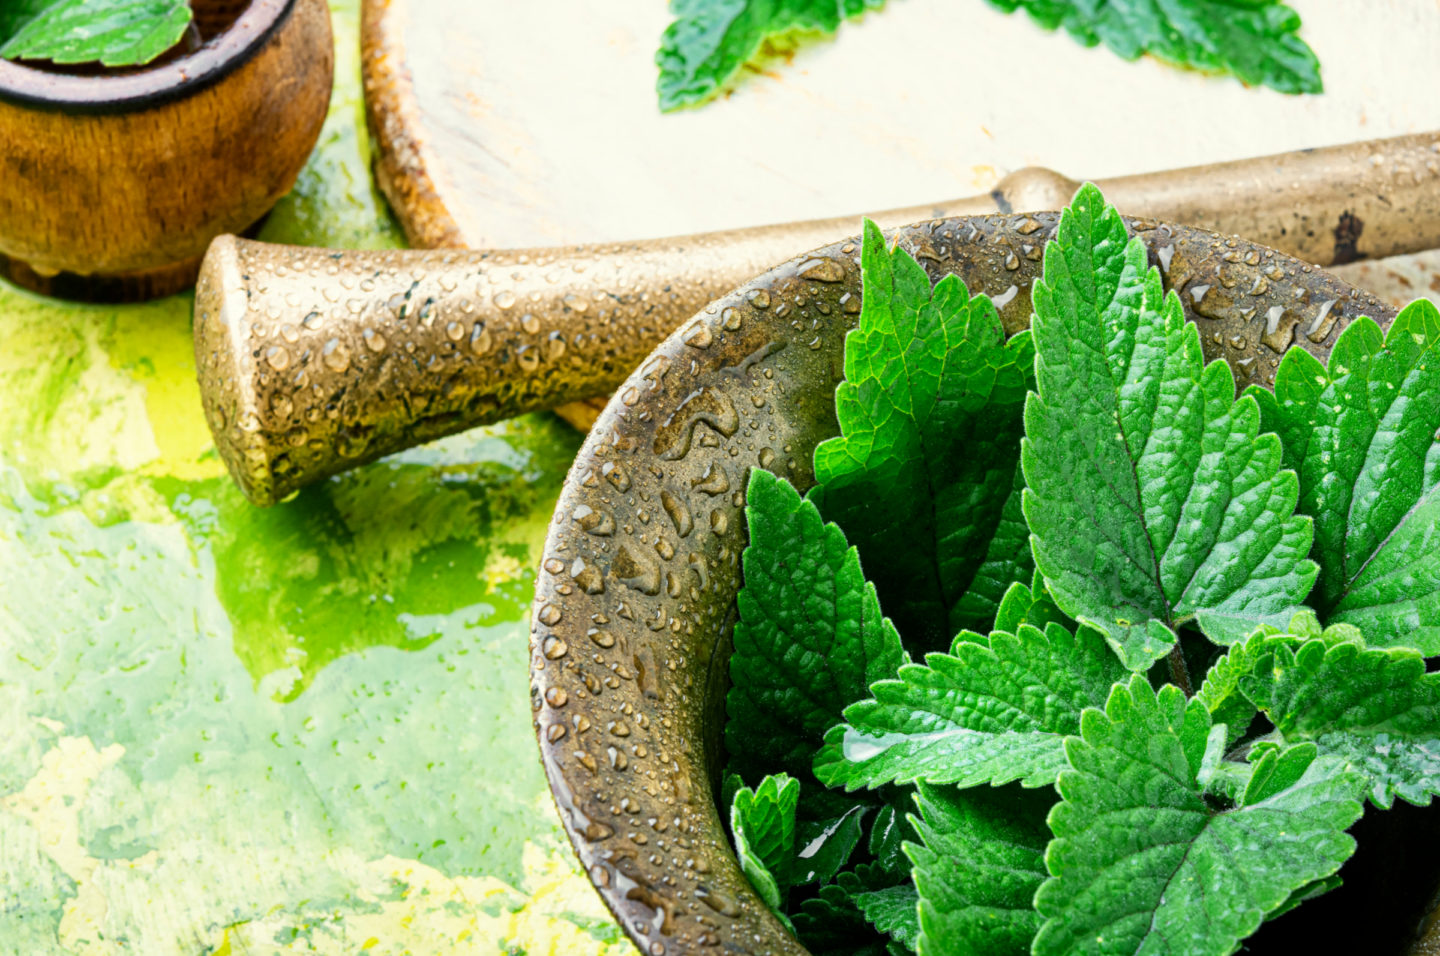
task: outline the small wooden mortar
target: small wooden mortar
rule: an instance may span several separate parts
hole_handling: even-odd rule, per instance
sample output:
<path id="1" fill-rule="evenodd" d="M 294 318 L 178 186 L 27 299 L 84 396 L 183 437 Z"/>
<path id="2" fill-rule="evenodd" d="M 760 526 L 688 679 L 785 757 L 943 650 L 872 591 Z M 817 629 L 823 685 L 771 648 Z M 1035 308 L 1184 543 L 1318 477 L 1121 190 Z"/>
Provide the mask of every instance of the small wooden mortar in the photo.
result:
<path id="1" fill-rule="evenodd" d="M 0 275 L 37 292 L 89 300 L 124 301 L 170 294 L 192 285 L 207 244 L 217 235 L 249 229 L 293 184 L 316 140 L 327 111 L 333 76 L 333 44 L 326 0 L 195 0 L 196 24 L 206 42 L 191 54 L 170 53 L 142 68 L 108 70 L 0 61 Z"/>
<path id="2" fill-rule="evenodd" d="M 861 292 L 858 243 L 852 239 L 831 244 L 773 269 L 713 303 L 666 338 L 623 382 L 592 429 L 570 472 L 552 518 L 539 573 L 531 630 L 532 708 L 544 766 L 565 828 L 592 882 L 641 952 L 654 956 L 717 953 L 804 955 L 805 951 L 770 913 L 738 867 L 715 800 L 740 558 L 745 543 L 744 492 L 751 467 L 765 467 L 805 490 L 813 484 L 812 451 L 837 431 L 833 390 L 842 375 L 844 336 L 856 324 Z M 1388 325 L 1395 311 L 1315 267 L 1250 242 L 1183 226 L 1129 219 L 1207 345 L 1207 357 L 1224 356 L 1243 382 L 1265 381 L 1291 340 L 1324 359 L 1342 328 L 1362 313 Z M 1027 327 L 1040 250 L 1056 229 L 1056 213 L 963 217 L 914 224 L 893 233 L 935 281 L 950 273 L 995 299 L 1007 332 Z M 1432 864 L 1440 833 L 1440 807 L 1392 810 L 1404 840 L 1379 844 L 1386 866 L 1401 874 L 1405 856 Z M 1281 341 L 1204 307 L 1215 288 L 1234 292 L 1239 311 L 1260 317 L 1289 313 L 1293 324 Z M 1424 898 L 1404 915 L 1365 913 L 1367 944 L 1354 951 L 1380 952 L 1381 940 L 1407 936 L 1423 913 Z M 1390 887 L 1371 877 L 1371 895 L 1399 897 L 1415 886 Z M 1327 951 L 1287 937 L 1288 952 Z"/>

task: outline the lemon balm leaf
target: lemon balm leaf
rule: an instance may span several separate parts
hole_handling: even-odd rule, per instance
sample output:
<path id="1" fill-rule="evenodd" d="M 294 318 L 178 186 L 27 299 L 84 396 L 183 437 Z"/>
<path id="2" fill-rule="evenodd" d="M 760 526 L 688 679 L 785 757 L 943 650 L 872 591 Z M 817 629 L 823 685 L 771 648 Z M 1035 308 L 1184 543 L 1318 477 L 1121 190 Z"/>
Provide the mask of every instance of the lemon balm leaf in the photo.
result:
<path id="1" fill-rule="evenodd" d="M 1192 619 L 1218 643 L 1231 644 L 1266 621 L 1283 627 L 1311 589 L 1317 568 L 1306 558 L 1313 537 L 1309 519 L 1293 514 L 1299 486 L 1294 473 L 1281 470 L 1281 444 L 1273 434 L 1259 434 L 1259 411 L 1253 398 L 1234 399 L 1233 377 L 1223 360 L 1204 365 L 1197 329 L 1185 320 L 1177 295 L 1163 292 L 1158 270 L 1148 267 L 1142 240 L 1128 237 L 1124 222 L 1093 185 L 1085 185 L 1062 215 L 1056 238 L 1045 246 L 1043 276 L 1033 291 L 1037 390 L 1027 401 L 1021 457 L 1026 483 L 1024 504 L 1035 560 L 1058 607 L 1081 623 L 1102 630 L 1130 669 L 1144 669 L 1174 646 L 1176 628 Z"/>
<path id="2" fill-rule="evenodd" d="M 22 24 L 0 44 L 0 57 L 12 59 L 47 60 L 63 64 L 97 62 L 109 67 L 133 66 L 148 63 L 172 47 L 181 39 L 194 17 L 186 0 L 58 0 L 46 5 Z"/>
<path id="3" fill-rule="evenodd" d="M 919 781 L 970 786 L 1018 781 L 1029 787 L 1049 785 L 1064 766 L 1063 739 L 1078 731 L 1082 710 L 1102 703 L 1125 670 L 1096 632 L 1083 628 L 1077 635 L 1052 622 L 1044 631 L 1024 624 L 1013 635 L 997 631 L 987 639 L 962 633 L 949 654 L 928 654 L 925 663 L 901 666 L 897 678 L 872 685 L 873 697 L 846 708 L 845 723 L 830 730 L 813 765 L 820 782 L 849 789 Z"/>
<path id="4" fill-rule="evenodd" d="M 851 898 L 868 922 L 877 930 L 887 935 L 907 948 L 913 950 L 920 933 L 917 910 L 918 894 L 914 883 L 907 882 L 899 885 L 854 894 Z"/>
<path id="5" fill-rule="evenodd" d="M 1044 852 L 1050 835 L 1045 823 L 1047 810 L 1054 804 L 1053 792 L 981 788 L 961 791 L 921 784 L 917 795 L 920 818 L 911 818 L 921 841 L 905 845 L 913 864 L 915 884 L 918 890 L 919 956 L 942 956 L 953 952 L 977 956 L 1021 956 L 1028 953 L 1041 919 L 1033 907 L 1034 894 L 1046 878 Z"/>
<path id="6" fill-rule="evenodd" d="M 1057 623 L 1070 630 L 1075 629 L 1075 622 L 1058 609 L 1045 590 L 1043 578 L 1037 571 L 1028 586 L 1016 580 L 1004 593 L 996 612 L 994 630 L 1014 633 L 1020 625 L 1027 624 L 1042 629 L 1049 623 Z"/>
<path id="7" fill-rule="evenodd" d="M 1045 29 L 1063 28 L 1087 47 L 1102 43 L 1124 59 L 1133 60 L 1145 54 L 1175 66 L 1233 75 L 1249 86 L 1265 85 L 1285 93 L 1320 93 L 1323 89 L 1318 60 L 1308 45 L 1297 35 L 1302 22 L 1295 10 L 1274 0 L 1168 0 L 1158 3 L 1148 0 L 990 0 L 992 5 L 1007 12 L 1023 9 Z"/>
<path id="8" fill-rule="evenodd" d="M 780 914 L 784 900 L 782 876 L 794 855 L 796 835 L 796 812 L 800 791 L 800 782 L 783 774 L 766 776 L 756 789 L 743 788 L 735 793 L 731 807 L 731 828 L 742 869 L 756 891 L 773 911 Z"/>
<path id="9" fill-rule="evenodd" d="M 1321 753 L 1342 759 L 1367 779 L 1370 799 L 1378 807 L 1389 808 L 1396 796 L 1416 805 L 1428 805 L 1440 789 L 1440 673 L 1427 673 L 1421 653 L 1409 648 L 1365 648 L 1353 642 L 1328 643 L 1324 640 L 1310 640 L 1297 647 L 1283 643 L 1269 646 L 1239 683 L 1244 694 L 1267 715 L 1287 743 L 1312 742 Z"/>
<path id="10" fill-rule="evenodd" d="M 727 696 L 726 742 L 734 767 L 752 780 L 768 771 L 784 769 L 797 776 L 805 775 L 826 731 L 842 720 L 843 707 L 867 696 L 870 683 L 892 676 L 905 658 L 898 634 L 881 613 L 874 587 L 865 581 L 856 552 L 836 525 L 824 523 L 813 503 L 803 499 L 788 483 L 757 469 L 748 483 L 746 511 L 751 541 L 743 553 L 743 585 L 737 597 L 740 618 L 734 629 L 734 651 L 730 660 L 732 687 Z"/>
<path id="11" fill-rule="evenodd" d="M 844 19 L 857 17 L 865 11 L 881 6 L 885 0 L 671 0 L 670 7 L 674 19 L 664 32 L 655 60 L 658 69 L 657 92 L 662 112 L 704 103 L 725 90 L 743 66 L 755 59 L 766 41 L 783 41 L 795 34 L 833 34 Z"/>
<path id="12" fill-rule="evenodd" d="M 817 486 L 809 493 L 827 519 L 839 522 L 857 549 L 885 609 L 911 648 L 941 651 L 961 627 L 987 627 L 1010 580 L 1029 580 L 1031 564 L 1013 507 L 1007 522 L 1005 506 L 1015 491 L 1022 409 L 1033 365 L 1028 333 L 1007 338 L 995 307 L 985 295 L 970 296 L 957 276 L 949 275 L 933 286 L 923 268 L 902 248 L 887 249 L 878 227 L 866 221 L 862 251 L 863 295 L 858 327 L 846 337 L 843 381 L 836 390 L 836 413 L 842 435 L 821 443 L 813 453 Z"/>
<path id="13" fill-rule="evenodd" d="M 1287 904 L 1296 890 L 1332 876 L 1354 850 L 1354 840 L 1344 831 L 1360 817 L 1362 780 L 1331 758 L 1315 758 L 1313 747 L 1265 755 L 1265 773 L 1258 764 L 1239 806 L 1222 810 L 1211 806 L 1197 777 L 1213 727 L 1206 707 L 1169 684 L 1156 693 L 1140 675 L 1115 688 L 1104 709 L 1086 712 L 1079 737 L 1066 742 L 1069 769 L 1057 779 L 1061 799 L 1048 818 L 1054 837 L 1045 854 L 1050 877 L 1036 893 L 1035 906 L 1044 920 L 1033 945 L 1035 956 L 1182 951 L 1189 956 L 1227 956 L 1272 912 Z"/>
<path id="14" fill-rule="evenodd" d="M 1440 309 L 1424 298 L 1402 309 L 1385 335 L 1370 318 L 1355 320 L 1338 338 L 1325 367 L 1302 349 L 1289 349 L 1278 371 L 1273 402 L 1267 410 L 1300 476 L 1299 510 L 1315 520 L 1313 556 L 1320 569 L 1314 604 L 1327 624 L 1344 623 L 1358 626 L 1371 646 L 1415 645 L 1428 655 L 1440 654 L 1440 492 Z"/>

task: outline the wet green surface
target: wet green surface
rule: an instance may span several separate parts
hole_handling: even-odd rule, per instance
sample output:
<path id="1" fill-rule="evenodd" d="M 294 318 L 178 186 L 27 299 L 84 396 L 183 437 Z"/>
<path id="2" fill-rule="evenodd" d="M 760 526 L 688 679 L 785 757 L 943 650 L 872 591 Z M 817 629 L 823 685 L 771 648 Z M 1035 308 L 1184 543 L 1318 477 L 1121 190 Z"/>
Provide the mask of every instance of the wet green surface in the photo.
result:
<path id="1" fill-rule="evenodd" d="M 334 479 L 268 511 L 251 508 L 231 485 L 211 447 L 195 391 L 188 295 L 134 307 L 87 307 L 41 299 L 0 283 L 0 722 L 0 951 L 23 953 L 623 953 L 629 948 L 572 862 L 546 791 L 529 726 L 525 617 L 545 522 L 580 437 L 548 414 L 471 432 Z M 261 235 L 275 241 L 370 247 L 398 245 L 400 235 L 370 185 L 357 76 L 356 2 L 336 4 L 338 90 L 317 154 Z"/>

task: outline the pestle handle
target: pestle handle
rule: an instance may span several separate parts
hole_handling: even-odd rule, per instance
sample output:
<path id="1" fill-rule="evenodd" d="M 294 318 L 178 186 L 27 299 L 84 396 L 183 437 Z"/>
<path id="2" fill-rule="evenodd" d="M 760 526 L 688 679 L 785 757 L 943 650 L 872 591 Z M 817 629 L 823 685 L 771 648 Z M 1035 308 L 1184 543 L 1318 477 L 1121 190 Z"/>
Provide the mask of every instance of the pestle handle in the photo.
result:
<path id="1" fill-rule="evenodd" d="M 273 245 L 224 236 L 214 241 L 203 263 L 195 301 L 195 350 L 202 400 L 220 454 L 250 501 L 266 506 L 309 483 L 416 444 L 474 426 L 611 392 L 674 329 L 724 293 L 782 261 L 860 229 L 858 215 L 675 238 L 531 250 L 342 251 Z M 1320 265 L 1440 247 L 1440 133 L 1430 133 L 1099 181 L 1109 200 L 1126 215 L 1182 223 L 1249 239 Z M 872 215 L 885 229 L 930 218 L 1060 209 L 1078 184 L 1048 170 L 1029 168 L 1013 173 L 988 195 Z"/>

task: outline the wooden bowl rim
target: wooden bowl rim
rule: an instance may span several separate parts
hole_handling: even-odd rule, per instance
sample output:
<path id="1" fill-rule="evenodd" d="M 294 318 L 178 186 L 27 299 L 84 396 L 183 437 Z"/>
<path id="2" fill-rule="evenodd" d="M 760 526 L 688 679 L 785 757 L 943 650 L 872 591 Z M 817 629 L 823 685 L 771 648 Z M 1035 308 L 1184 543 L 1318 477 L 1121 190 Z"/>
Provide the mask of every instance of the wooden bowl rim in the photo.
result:
<path id="1" fill-rule="evenodd" d="M 149 69 L 112 75 L 82 76 L 53 72 L 0 58 L 0 102 L 39 110 L 86 114 L 112 114 L 145 110 L 194 94 L 214 84 L 250 60 L 286 22 L 296 6 L 296 0 L 252 0 L 235 22 L 192 54 Z"/>
<path id="2" fill-rule="evenodd" d="M 669 536 L 670 507 L 656 491 L 667 481 L 689 484 L 688 502 L 705 502 L 689 473 L 708 461 L 724 461 L 724 445 L 664 461 L 651 441 L 683 405 L 745 363 L 769 356 L 804 355 L 808 349 L 784 349 L 784 341 L 803 342 L 802 324 L 776 309 L 789 296 L 835 295 L 859 287 L 858 239 L 850 236 L 763 271 L 676 328 L 615 392 L 575 458 L 550 520 L 531 613 L 531 685 L 533 720 L 543 766 L 565 832 L 590 880 L 629 938 L 644 952 L 699 956 L 720 940 L 763 956 L 805 956 L 809 951 L 785 930 L 744 878 L 724 831 L 716 791 L 718 728 L 686 722 L 687 707 L 714 720 L 723 718 L 724 667 L 718 665 L 734 614 L 712 634 L 673 631 L 688 647 L 678 670 L 693 674 L 693 683 L 644 688 L 634 668 L 605 685 L 581 683 L 566 667 L 608 677 L 606 666 L 623 656 L 608 648 L 622 648 L 627 655 L 650 649 L 652 665 L 665 658 L 671 629 L 653 627 L 646 595 L 665 595 L 657 577 L 645 591 L 645 578 L 620 576 L 614 568 L 624 550 L 604 554 L 590 546 L 596 540 L 623 542 L 634 548 L 647 532 L 681 541 L 665 558 L 680 561 L 685 549 L 700 549 L 688 529 Z M 1144 236 L 1151 257 L 1180 294 L 1190 321 L 1200 288 L 1219 286 L 1222 267 L 1247 279 L 1274 265 L 1284 270 L 1261 294 L 1285 298 L 1303 288 L 1318 293 L 1322 318 L 1336 306 L 1323 340 L 1296 340 L 1314 354 L 1328 354 L 1336 335 L 1361 314 L 1388 326 L 1396 312 L 1361 289 L 1286 254 L 1244 240 L 1189 226 L 1126 218 L 1128 232 Z M 1033 218 L 1053 223 L 1056 213 L 948 217 L 887 230 L 886 235 L 920 257 L 930 273 L 956 273 L 948 254 L 929 243 L 941 227 L 958 236 L 967 224 L 1008 223 L 1016 239 L 1042 241 L 1046 233 L 1027 228 Z M 646 741 L 652 754 L 675 762 L 675 777 L 685 776 L 686 796 L 670 802 L 663 787 L 663 760 L 643 778 L 614 763 L 614 750 L 634 739 Z M 758 351 L 742 330 L 732 346 L 703 334 L 703 354 L 690 347 L 700 327 L 716 330 L 727 312 L 744 313 L 730 329 L 766 328 L 772 341 Z M 676 818 L 669 831 L 640 851 L 626 844 L 625 830 L 645 831 L 646 814 Z M 735 593 L 712 563 L 696 606 L 723 601 L 734 607 Z M 691 901 L 709 899 L 705 924 L 683 912 L 677 886 L 665 879 L 677 871 L 705 882 L 682 886 Z M 845 275 L 822 294 L 807 270 L 824 261 L 839 263 Z M 575 532 L 570 525 L 581 520 L 579 506 L 612 519 L 604 531 Z M 842 307 L 821 310 L 837 333 L 859 316 L 841 317 Z M 814 382 L 803 388 L 825 390 L 833 407 L 834 382 Z M 843 349 L 843 334 L 810 349 Z M 1235 346 L 1253 358 L 1263 346 L 1252 337 L 1250 346 Z M 1186 265 L 1192 253 L 1177 251 L 1183 243 L 1206 252 Z M 575 574 L 598 571 L 604 580 L 583 582 Z M 685 925 L 688 940 L 669 931 L 672 922 Z M 1020 303 L 1012 288 L 1000 313 Z M 739 543 L 736 521 L 729 521 L 728 541 Z M 739 476 L 749 470 L 748 463 L 729 465 Z M 803 389 L 782 393 L 792 405 Z M 696 653 L 701 642 L 710 642 L 709 656 Z M 704 699 L 691 705 L 689 686 Z M 621 740 L 611 726 L 626 723 Z M 682 832 L 681 813 L 694 827 Z M 804 426 L 794 422 L 793 442 Z M 652 729 L 632 737 L 633 727 Z"/>

